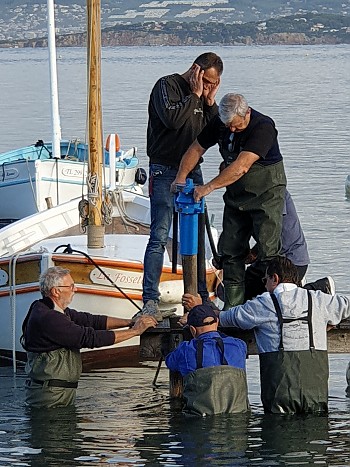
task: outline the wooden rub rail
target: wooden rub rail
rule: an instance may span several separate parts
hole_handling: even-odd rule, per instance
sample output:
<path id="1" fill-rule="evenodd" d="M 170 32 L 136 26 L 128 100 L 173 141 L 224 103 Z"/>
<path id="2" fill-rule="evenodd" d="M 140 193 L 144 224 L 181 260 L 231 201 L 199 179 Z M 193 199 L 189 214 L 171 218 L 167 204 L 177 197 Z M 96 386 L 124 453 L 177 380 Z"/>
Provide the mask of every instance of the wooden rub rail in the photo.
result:
<path id="1" fill-rule="evenodd" d="M 149 330 L 141 336 L 140 345 L 140 360 L 147 361 L 158 360 L 165 355 L 178 346 L 178 344 L 184 340 L 189 340 L 191 337 L 188 327 L 183 328 L 177 324 L 178 318 L 166 319 L 154 329 Z M 328 331 L 328 349 L 329 353 L 350 353 L 350 319 L 342 321 L 338 326 Z M 253 331 L 246 331 L 231 327 L 227 328 L 219 328 L 220 331 L 228 335 L 242 339 L 247 343 L 248 351 L 248 355 L 257 355 L 257 350 Z"/>

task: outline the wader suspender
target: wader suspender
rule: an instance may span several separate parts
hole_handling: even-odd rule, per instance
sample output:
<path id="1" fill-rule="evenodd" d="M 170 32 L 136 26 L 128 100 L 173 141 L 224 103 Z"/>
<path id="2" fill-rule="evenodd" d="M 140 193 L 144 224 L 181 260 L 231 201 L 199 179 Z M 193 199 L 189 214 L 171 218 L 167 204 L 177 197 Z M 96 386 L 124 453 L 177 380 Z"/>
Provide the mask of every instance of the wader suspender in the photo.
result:
<path id="1" fill-rule="evenodd" d="M 270 295 L 274 305 L 278 319 L 280 327 L 280 332 L 281 334 L 280 339 L 279 350 L 284 350 L 283 341 L 283 323 L 290 323 L 297 320 L 306 321 L 308 322 L 309 338 L 309 346 L 310 350 L 314 349 L 313 329 L 312 326 L 312 302 L 311 293 L 307 289 L 308 302 L 307 317 L 303 317 L 294 319 L 283 319 L 283 318 L 280 306 L 276 296 L 271 292 Z"/>
<path id="2" fill-rule="evenodd" d="M 202 368 L 203 368 L 203 353 L 204 341 L 201 339 L 196 341 L 196 355 L 197 369 Z M 224 345 L 223 341 L 221 337 L 215 337 L 216 342 L 221 354 L 221 364 L 224 365 L 228 365 L 228 363 L 224 355 Z"/>

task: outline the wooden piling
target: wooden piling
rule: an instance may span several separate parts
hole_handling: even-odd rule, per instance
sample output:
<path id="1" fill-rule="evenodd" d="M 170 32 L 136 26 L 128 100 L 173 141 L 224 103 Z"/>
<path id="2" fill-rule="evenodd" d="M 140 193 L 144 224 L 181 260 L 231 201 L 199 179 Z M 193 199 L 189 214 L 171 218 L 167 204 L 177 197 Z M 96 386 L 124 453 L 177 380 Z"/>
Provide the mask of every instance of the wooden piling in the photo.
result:
<path id="1" fill-rule="evenodd" d="M 183 255 L 182 258 L 183 273 L 184 289 L 185 293 L 190 293 L 196 296 L 198 292 L 197 283 L 197 255 Z M 169 378 L 169 393 L 171 398 L 181 398 L 183 393 L 183 379 L 181 375 L 177 372 L 170 371 Z M 173 337 L 172 342 L 168 350 L 171 351 L 175 349 L 183 338 L 181 334 L 175 334 Z M 184 308 L 184 314 L 186 311 Z"/>

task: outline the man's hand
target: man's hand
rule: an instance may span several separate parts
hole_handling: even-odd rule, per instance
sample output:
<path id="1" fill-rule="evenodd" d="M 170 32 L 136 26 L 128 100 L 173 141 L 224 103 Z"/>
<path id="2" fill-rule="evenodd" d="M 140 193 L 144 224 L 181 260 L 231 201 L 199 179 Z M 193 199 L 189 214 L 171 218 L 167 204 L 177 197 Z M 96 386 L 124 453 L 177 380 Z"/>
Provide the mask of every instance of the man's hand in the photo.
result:
<path id="1" fill-rule="evenodd" d="M 170 190 L 172 193 L 176 193 L 177 191 L 177 185 L 181 185 L 185 186 L 186 184 L 186 176 L 184 179 L 179 177 L 176 177 L 174 181 L 173 181 L 171 185 Z"/>
<path id="2" fill-rule="evenodd" d="M 132 328 L 133 330 L 138 332 L 138 335 L 140 335 L 144 332 L 150 327 L 154 328 L 156 327 L 158 323 L 156 319 L 153 316 L 149 315 L 141 315 L 140 317 L 136 318 L 135 323 Z"/>
<path id="3" fill-rule="evenodd" d="M 191 72 L 189 78 L 189 82 L 190 88 L 192 93 L 196 94 L 199 98 L 202 96 L 203 92 L 203 80 L 204 70 L 201 70 L 200 66 L 196 64 L 194 64 L 191 69 Z"/>
<path id="4" fill-rule="evenodd" d="M 196 296 L 189 293 L 185 293 L 182 297 L 182 304 L 187 311 L 190 311 L 194 306 L 202 304 L 202 300 L 200 296 L 198 295 L 196 295 Z"/>
<path id="5" fill-rule="evenodd" d="M 219 77 L 216 83 L 207 87 L 204 87 L 203 90 L 203 96 L 207 105 L 210 106 L 214 105 L 215 101 L 215 97 L 219 88 L 220 84 L 220 77 Z"/>
<path id="6" fill-rule="evenodd" d="M 187 312 L 178 320 L 178 324 L 183 327 L 187 325 L 188 312 Z"/>
<path id="7" fill-rule="evenodd" d="M 213 191 L 209 184 L 205 184 L 205 185 L 196 186 L 194 189 L 193 196 L 195 202 L 197 203 L 205 196 L 209 194 Z"/>
<path id="8" fill-rule="evenodd" d="M 251 249 L 245 260 L 245 264 L 247 265 L 251 264 L 257 260 L 257 255 L 255 251 Z"/>

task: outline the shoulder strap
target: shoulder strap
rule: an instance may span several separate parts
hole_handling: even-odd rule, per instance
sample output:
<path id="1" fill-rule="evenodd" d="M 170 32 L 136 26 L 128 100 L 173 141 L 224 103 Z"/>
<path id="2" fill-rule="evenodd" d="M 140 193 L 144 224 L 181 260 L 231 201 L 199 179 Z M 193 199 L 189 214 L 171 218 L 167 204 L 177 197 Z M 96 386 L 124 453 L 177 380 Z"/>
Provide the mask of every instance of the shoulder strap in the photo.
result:
<path id="1" fill-rule="evenodd" d="M 224 355 L 224 343 L 222 338 L 220 337 L 216 337 L 215 339 L 218 347 L 220 351 L 221 355 L 221 364 L 224 365 L 228 365 L 228 363 Z"/>
<path id="2" fill-rule="evenodd" d="M 195 344 L 196 342 L 196 357 L 197 369 L 202 368 L 203 368 L 203 351 L 204 343 L 202 339 L 196 339 Z"/>
<path id="3" fill-rule="evenodd" d="M 275 294 L 271 293 L 270 294 L 271 298 L 275 308 L 278 319 L 278 320 L 280 327 L 280 339 L 279 350 L 283 350 L 284 349 L 283 344 L 283 319 L 281 309 L 279 303 Z"/>
<path id="4" fill-rule="evenodd" d="M 281 309 L 278 301 L 276 296 L 271 292 L 270 295 L 274 305 L 278 319 L 280 327 L 280 334 L 281 332 L 279 350 L 284 350 L 283 343 L 283 323 L 289 323 L 298 320 L 305 321 L 306 319 L 308 324 L 309 338 L 309 349 L 315 349 L 314 342 L 313 334 L 312 317 L 312 299 L 311 294 L 309 290 L 307 290 L 308 304 L 307 314 L 307 318 L 283 319 Z"/>
<path id="5" fill-rule="evenodd" d="M 196 347 L 196 363 L 197 369 L 202 368 L 203 368 L 203 355 L 204 341 L 201 339 L 196 339 L 195 343 Z M 223 341 L 221 337 L 215 337 L 216 344 L 219 349 L 221 356 L 221 365 L 228 365 L 228 363 L 224 355 L 224 345 Z"/>
<path id="6" fill-rule="evenodd" d="M 314 349 L 315 348 L 314 343 L 313 333 L 312 318 L 312 298 L 311 294 L 309 290 L 307 290 L 308 300 L 308 318 L 309 338 L 309 345 L 310 349 Z"/>

